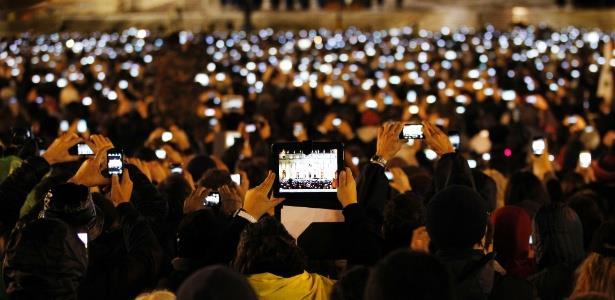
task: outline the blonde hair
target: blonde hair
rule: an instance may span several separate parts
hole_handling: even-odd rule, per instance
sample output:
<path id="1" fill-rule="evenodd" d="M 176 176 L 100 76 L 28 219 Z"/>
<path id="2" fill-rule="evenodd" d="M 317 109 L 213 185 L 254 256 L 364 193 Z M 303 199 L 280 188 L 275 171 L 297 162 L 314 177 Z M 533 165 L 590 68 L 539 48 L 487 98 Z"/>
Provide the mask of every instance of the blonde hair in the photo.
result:
<path id="1" fill-rule="evenodd" d="M 136 297 L 135 300 L 176 300 L 176 297 L 172 292 L 164 290 L 160 290 L 162 291 L 154 291 L 150 293 L 144 293 Z"/>
<path id="2" fill-rule="evenodd" d="M 573 295 L 585 294 L 591 292 L 597 292 L 609 295 L 610 299 L 615 299 L 615 258 L 601 255 L 597 253 L 591 253 L 580 266 L 577 271 L 578 274 L 576 284 Z"/>

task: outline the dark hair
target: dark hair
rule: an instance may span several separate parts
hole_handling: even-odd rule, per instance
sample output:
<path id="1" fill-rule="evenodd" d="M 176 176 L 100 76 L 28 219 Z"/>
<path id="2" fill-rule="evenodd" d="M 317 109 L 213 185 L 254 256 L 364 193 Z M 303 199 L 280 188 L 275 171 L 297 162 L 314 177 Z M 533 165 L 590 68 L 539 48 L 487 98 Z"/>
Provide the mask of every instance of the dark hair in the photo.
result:
<path id="1" fill-rule="evenodd" d="M 370 269 L 363 266 L 356 266 L 346 271 L 334 285 L 331 294 L 331 300 L 364 300 L 364 295 L 365 287 L 370 274 Z"/>
<path id="2" fill-rule="evenodd" d="M 207 208 L 190 214 L 184 217 L 178 227 L 177 234 L 177 256 L 184 258 L 196 258 L 202 261 L 203 265 L 207 265 L 227 262 L 225 258 L 226 253 L 223 253 L 223 230 L 220 229 L 225 227 L 226 223 L 223 218 L 210 209 Z"/>
<path id="3" fill-rule="evenodd" d="M 290 277 L 303 273 L 306 267 L 306 259 L 303 253 L 297 245 L 295 240 L 286 230 L 282 224 L 272 217 L 264 217 L 259 222 L 250 225 L 242 232 L 237 249 L 237 253 L 234 263 L 234 268 L 240 272 L 246 275 L 256 274 L 268 272 L 283 277 Z"/>
<path id="4" fill-rule="evenodd" d="M 539 208 L 549 203 L 550 202 L 548 193 L 540 180 L 532 173 L 528 171 L 521 171 L 513 174 L 508 183 L 505 196 L 505 205 L 515 205 L 520 206 L 528 210 L 528 213 L 533 217 Z"/>
<path id="5" fill-rule="evenodd" d="M 206 171 L 198 182 L 198 185 L 211 189 L 217 189 L 223 186 L 232 182 L 229 172 L 225 170 L 215 169 L 210 169 Z"/>
<path id="6" fill-rule="evenodd" d="M 496 208 L 497 196 L 497 189 L 496 185 L 495 180 L 485 174 L 479 170 L 473 168 L 472 174 L 475 184 L 476 189 L 485 201 L 489 212 L 493 212 Z"/>
<path id="7" fill-rule="evenodd" d="M 367 283 L 365 291 L 365 299 L 369 300 L 374 299 L 385 299 L 389 300 L 402 299 L 453 299 L 453 285 L 451 277 L 444 265 L 434 257 L 426 253 L 411 252 L 407 250 L 399 250 L 390 254 L 377 264 L 370 276 Z"/>
<path id="8" fill-rule="evenodd" d="M 207 170 L 216 168 L 216 162 L 207 155 L 198 155 L 191 159 L 186 168 L 191 174 L 194 180 L 197 181 L 200 179 Z"/>
<path id="9" fill-rule="evenodd" d="M 393 249 L 396 248 L 408 248 L 412 240 L 413 231 L 424 224 L 424 209 L 422 197 L 416 193 L 404 193 L 395 197 L 385 205 L 383 213 L 383 225 L 382 229 L 384 238 L 389 246 Z"/>
<path id="10" fill-rule="evenodd" d="M 183 216 L 183 208 L 184 200 L 190 195 L 191 191 L 190 185 L 182 175 L 178 174 L 172 174 L 160 183 L 159 182 L 158 188 L 162 196 L 166 203 L 168 203 L 169 209 L 168 218 L 174 220 L 180 220 Z"/>
<path id="11" fill-rule="evenodd" d="M 267 172 L 268 164 L 267 159 L 258 157 L 253 157 L 240 160 L 237 165 L 237 169 L 241 170 L 245 172 L 249 180 L 250 184 L 250 188 L 255 187 L 267 177 Z"/>

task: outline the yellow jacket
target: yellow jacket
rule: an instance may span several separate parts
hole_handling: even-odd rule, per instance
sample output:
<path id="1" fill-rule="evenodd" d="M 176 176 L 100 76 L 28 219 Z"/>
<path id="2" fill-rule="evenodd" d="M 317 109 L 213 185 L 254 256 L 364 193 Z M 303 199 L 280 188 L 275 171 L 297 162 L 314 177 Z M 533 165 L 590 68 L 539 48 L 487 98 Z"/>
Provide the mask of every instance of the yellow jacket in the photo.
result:
<path id="1" fill-rule="evenodd" d="M 248 280 L 261 300 L 287 300 L 302 299 L 325 300 L 329 299 L 331 290 L 335 281 L 317 274 L 309 273 L 304 271 L 302 274 L 288 278 L 282 277 L 269 273 L 262 273 L 249 276 Z"/>

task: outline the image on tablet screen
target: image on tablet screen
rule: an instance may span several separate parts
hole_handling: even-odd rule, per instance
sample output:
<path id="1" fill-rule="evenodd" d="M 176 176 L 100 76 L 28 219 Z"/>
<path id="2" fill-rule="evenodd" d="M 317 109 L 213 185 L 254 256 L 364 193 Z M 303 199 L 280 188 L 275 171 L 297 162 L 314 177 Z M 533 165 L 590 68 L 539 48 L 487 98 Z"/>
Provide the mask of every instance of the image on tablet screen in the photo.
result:
<path id="1" fill-rule="evenodd" d="M 316 150 L 307 155 L 299 150 L 284 150 L 279 153 L 279 172 L 280 192 L 291 193 L 320 192 L 336 192 L 336 183 L 335 179 L 336 175 L 338 159 L 337 149 L 331 149 L 327 150 Z"/>

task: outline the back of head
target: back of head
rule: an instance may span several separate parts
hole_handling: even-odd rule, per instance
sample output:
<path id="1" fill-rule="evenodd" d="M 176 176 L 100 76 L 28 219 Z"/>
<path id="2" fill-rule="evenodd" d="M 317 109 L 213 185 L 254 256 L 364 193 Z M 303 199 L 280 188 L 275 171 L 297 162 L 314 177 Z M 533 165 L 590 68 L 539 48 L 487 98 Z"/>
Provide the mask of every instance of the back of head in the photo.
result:
<path id="1" fill-rule="evenodd" d="M 584 249 L 588 250 L 595 232 L 602 223 L 604 219 L 604 214 L 598 204 L 599 196 L 590 190 L 585 190 L 576 193 L 568 199 L 568 204 L 578 215 L 583 226 Z"/>
<path id="2" fill-rule="evenodd" d="M 480 242 L 485 232 L 487 224 L 488 212 L 484 201 L 479 193 L 468 187 L 455 185 L 446 188 L 435 195 L 428 203 L 426 207 L 425 220 L 426 227 L 430 237 L 435 246 L 439 249 L 445 250 L 456 249 L 471 249 L 475 244 Z"/>
<path id="3" fill-rule="evenodd" d="M 187 166 L 187 169 L 190 173 L 195 181 L 199 180 L 207 170 L 216 168 L 216 164 L 214 160 L 212 160 L 209 156 L 205 155 L 198 155 L 191 159 Z"/>
<path id="4" fill-rule="evenodd" d="M 211 189 L 215 190 L 226 184 L 232 183 L 229 172 L 225 170 L 215 169 L 209 169 L 204 173 L 199 181 L 198 180 L 198 185 Z"/>
<path id="5" fill-rule="evenodd" d="M 225 263 L 225 254 L 222 246 L 223 234 L 226 223 L 223 218 L 210 209 L 203 209 L 188 215 L 182 220 L 178 227 L 177 238 L 177 256 L 183 258 L 189 258 L 200 261 L 201 266 L 221 263 Z"/>
<path id="6" fill-rule="evenodd" d="M 615 294 L 615 221 L 604 222 L 597 230 L 592 241 L 591 249 L 592 253 L 588 256 L 578 269 L 578 275 L 574 295 L 584 294 L 593 292 L 608 295 L 612 298 Z"/>
<path id="7" fill-rule="evenodd" d="M 66 223 L 76 230 L 87 232 L 95 229 L 98 225 L 103 226 L 97 223 L 96 210 L 94 203 L 87 187 L 70 183 L 56 185 L 48 191 L 43 200 L 43 209 L 39 214 L 39 218 L 52 219 L 59 219 Z"/>
<path id="8" fill-rule="evenodd" d="M 363 266 L 355 266 L 344 273 L 336 283 L 335 283 L 331 292 L 331 300 L 364 300 L 364 295 L 365 287 L 370 274 L 370 269 Z"/>
<path id="9" fill-rule="evenodd" d="M 190 195 L 191 191 L 190 186 L 186 180 L 182 175 L 178 174 L 172 174 L 163 181 L 159 183 L 158 188 L 162 196 L 169 205 L 169 211 L 168 218 L 174 220 L 181 219 L 183 215 L 183 204 L 185 199 Z"/>
<path id="10" fill-rule="evenodd" d="M 405 193 L 397 196 L 387 203 L 384 208 L 383 215 L 383 232 L 384 238 L 389 245 L 394 248 L 408 248 L 412 241 L 413 231 L 419 227 L 424 225 L 424 215 L 423 198 L 419 195 L 415 193 Z"/>
<path id="11" fill-rule="evenodd" d="M 475 183 L 476 189 L 486 202 L 487 207 L 489 212 L 493 212 L 496 208 L 497 196 L 497 188 L 495 180 L 485 174 L 479 170 L 476 169 L 472 169 L 472 175 Z"/>
<path id="12" fill-rule="evenodd" d="M 546 267 L 562 263 L 574 265 L 582 260 L 585 255 L 583 244 L 583 230 L 581 222 L 576 213 L 569 206 L 559 203 L 555 203 L 544 207 L 539 210 L 534 219 L 534 231 L 535 235 L 534 246 L 536 250 L 536 259 L 540 267 Z"/>
<path id="13" fill-rule="evenodd" d="M 209 266 L 198 271 L 193 274 L 184 281 L 178 290 L 177 295 L 177 300 L 197 300 L 201 299 L 214 300 L 241 299 L 246 300 L 256 300 L 257 296 L 245 278 L 240 274 L 224 266 Z"/>
<path id="14" fill-rule="evenodd" d="M 237 255 L 234 261 L 234 265 L 235 269 L 244 274 L 249 275 L 268 272 L 283 277 L 291 277 L 300 274 L 305 270 L 306 262 L 305 257 L 293 238 L 279 221 L 270 217 L 264 217 L 259 222 L 250 225 L 243 231 L 237 249 Z"/>
<path id="15" fill-rule="evenodd" d="M 550 202 L 548 193 L 542 183 L 533 173 L 526 171 L 518 172 L 512 175 L 508 183 L 505 198 L 505 205 L 513 205 L 522 207 L 532 216 L 543 206 Z"/>
<path id="16" fill-rule="evenodd" d="M 453 285 L 451 277 L 445 267 L 434 257 L 425 253 L 411 252 L 407 250 L 399 250 L 390 254 L 379 262 L 371 273 L 366 286 L 365 293 L 365 299 L 370 300 L 386 299 L 388 300 L 403 299 L 453 299 Z"/>
<path id="17" fill-rule="evenodd" d="M 75 231 L 63 221 L 55 219 L 37 219 L 26 224 L 19 225 L 12 233 L 8 243 L 3 268 L 4 278 L 7 285 L 6 293 L 15 299 L 69 299 L 76 298 L 77 291 L 80 282 L 86 275 L 87 260 L 85 247 L 79 240 Z"/>
<path id="18" fill-rule="evenodd" d="M 503 264 L 505 268 L 516 259 L 527 258 L 529 250 L 529 238 L 532 232 L 532 222 L 530 217 L 523 208 L 512 206 L 506 206 L 496 210 L 493 216 L 495 232 L 494 235 L 494 250 L 497 254 L 497 259 Z"/>

